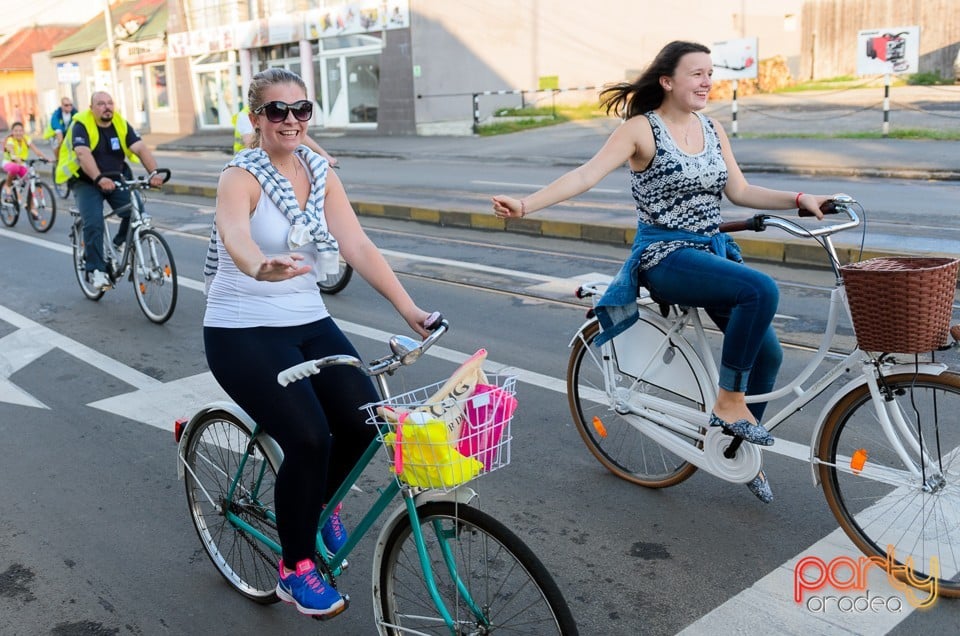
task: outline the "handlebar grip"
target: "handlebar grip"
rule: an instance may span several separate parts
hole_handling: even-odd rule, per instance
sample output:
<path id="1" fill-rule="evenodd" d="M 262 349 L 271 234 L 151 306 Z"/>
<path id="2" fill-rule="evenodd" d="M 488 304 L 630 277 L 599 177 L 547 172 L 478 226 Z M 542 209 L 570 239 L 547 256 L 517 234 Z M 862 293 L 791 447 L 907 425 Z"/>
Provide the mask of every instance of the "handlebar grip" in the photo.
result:
<path id="1" fill-rule="evenodd" d="M 759 232 L 765 229 L 764 223 L 765 215 L 759 214 L 749 218 L 737 221 L 729 221 L 721 223 L 719 227 L 720 232 L 729 233 L 743 231 L 752 231 Z"/>
<path id="2" fill-rule="evenodd" d="M 162 168 L 157 168 L 151 174 L 155 174 L 163 176 L 163 183 L 168 182 L 171 177 L 171 173 L 170 169 Z"/>
<path id="3" fill-rule="evenodd" d="M 442 314 L 438 311 L 433 311 L 425 320 L 423 326 L 427 331 L 435 331 L 441 327 L 444 321 Z"/>
<path id="4" fill-rule="evenodd" d="M 277 382 L 282 386 L 286 386 L 291 383 L 308 377 L 319 372 L 316 364 L 316 360 L 310 360 L 286 369 L 280 372 L 277 377 Z"/>
<path id="5" fill-rule="evenodd" d="M 831 198 L 820 205 L 820 211 L 825 215 L 836 214 L 840 211 L 838 208 L 838 203 Z M 801 217 L 812 217 L 816 216 L 805 209 L 799 209 L 797 214 Z"/>

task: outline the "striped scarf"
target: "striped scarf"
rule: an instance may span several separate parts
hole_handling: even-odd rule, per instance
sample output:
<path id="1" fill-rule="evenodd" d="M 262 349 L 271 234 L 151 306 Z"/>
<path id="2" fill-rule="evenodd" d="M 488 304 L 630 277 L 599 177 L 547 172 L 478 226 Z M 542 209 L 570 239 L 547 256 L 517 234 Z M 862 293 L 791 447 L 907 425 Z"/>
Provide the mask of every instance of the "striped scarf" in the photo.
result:
<path id="1" fill-rule="evenodd" d="M 317 267 L 319 275 L 334 274 L 338 271 L 339 249 L 335 238 L 329 233 L 323 212 L 328 161 L 305 146 L 299 146 L 294 152 L 305 161 L 312 176 L 311 190 L 304 211 L 300 210 L 292 185 L 271 163 L 268 155 L 260 148 L 247 149 L 237 153 L 225 167 L 238 167 L 248 171 L 257 179 L 263 191 L 292 224 L 287 239 L 291 251 L 310 243 L 315 244 L 320 256 Z M 217 272 L 219 257 L 217 247 L 218 239 L 215 219 L 211 231 L 203 274 L 207 288 Z"/>

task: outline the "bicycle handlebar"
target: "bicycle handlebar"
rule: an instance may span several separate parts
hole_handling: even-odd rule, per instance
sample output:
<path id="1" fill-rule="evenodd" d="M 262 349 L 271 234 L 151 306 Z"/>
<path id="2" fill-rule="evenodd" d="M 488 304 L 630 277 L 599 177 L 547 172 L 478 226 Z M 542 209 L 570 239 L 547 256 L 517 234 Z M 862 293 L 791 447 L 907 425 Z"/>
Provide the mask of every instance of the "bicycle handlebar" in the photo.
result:
<path id="1" fill-rule="evenodd" d="M 140 175 L 131 180 L 127 180 L 122 173 L 112 172 L 102 173 L 102 177 L 111 179 L 117 187 L 124 188 L 141 189 L 148 189 L 153 188 L 148 181 L 155 175 L 159 175 L 163 177 L 163 183 L 168 182 L 171 177 L 171 170 L 164 168 L 158 168 L 148 175 Z"/>
<path id="2" fill-rule="evenodd" d="M 827 201 L 821 206 L 821 210 L 825 215 L 842 214 L 848 220 L 821 227 L 813 228 L 805 227 L 789 219 L 763 214 L 757 214 L 745 220 L 722 222 L 719 227 L 721 232 L 729 233 L 741 231 L 750 231 L 761 232 L 770 227 L 776 227 L 796 236 L 804 238 L 830 235 L 860 225 L 860 219 L 852 207 L 858 203 L 853 198 L 843 195 Z M 801 211 L 800 216 L 812 217 L 812 213 Z"/>
<path id="3" fill-rule="evenodd" d="M 323 369 L 330 366 L 343 365 L 356 367 L 370 377 L 393 371 L 400 367 L 412 364 L 427 350 L 449 330 L 449 322 L 437 313 L 433 321 L 428 318 L 427 328 L 432 329 L 432 333 L 420 343 L 404 336 L 393 336 L 390 341 L 392 353 L 367 364 L 355 357 L 347 355 L 336 355 L 307 361 L 288 368 L 280 372 L 277 377 L 277 383 L 283 386 L 319 373 Z M 414 343 L 414 346 L 405 346 L 409 343 Z"/>

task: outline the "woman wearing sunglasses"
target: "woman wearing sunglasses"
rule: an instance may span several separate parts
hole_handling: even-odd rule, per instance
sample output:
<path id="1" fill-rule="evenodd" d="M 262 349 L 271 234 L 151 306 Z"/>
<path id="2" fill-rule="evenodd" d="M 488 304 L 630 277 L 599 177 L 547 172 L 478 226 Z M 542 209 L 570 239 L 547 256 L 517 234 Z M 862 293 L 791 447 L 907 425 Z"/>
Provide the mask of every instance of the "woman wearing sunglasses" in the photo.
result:
<path id="1" fill-rule="evenodd" d="M 282 551 L 277 593 L 282 600 L 295 604 L 300 612 L 326 619 L 344 610 L 344 598 L 322 578 L 313 561 L 317 528 L 322 509 L 376 434 L 357 407 L 379 399 L 371 380 L 354 368 L 339 365 L 307 381 L 280 387 L 276 381 L 278 372 L 299 362 L 336 354 L 359 355 L 331 318 L 316 284 L 317 276 L 338 268 L 338 253 L 392 304 L 413 330 L 423 337 L 429 315 L 413 302 L 380 252 L 361 228 L 340 181 L 325 159 L 303 145 L 313 108 L 300 76 L 283 69 L 270 69 L 254 76 L 247 96 L 255 131 L 253 147 L 240 152 L 228 163 L 219 180 L 215 219 L 206 265 L 207 303 L 204 319 L 204 341 L 208 366 L 224 390 L 278 442 L 285 454 L 275 484 L 277 524 Z M 348 539 L 337 513 L 320 530 L 329 550 L 336 552 Z"/>

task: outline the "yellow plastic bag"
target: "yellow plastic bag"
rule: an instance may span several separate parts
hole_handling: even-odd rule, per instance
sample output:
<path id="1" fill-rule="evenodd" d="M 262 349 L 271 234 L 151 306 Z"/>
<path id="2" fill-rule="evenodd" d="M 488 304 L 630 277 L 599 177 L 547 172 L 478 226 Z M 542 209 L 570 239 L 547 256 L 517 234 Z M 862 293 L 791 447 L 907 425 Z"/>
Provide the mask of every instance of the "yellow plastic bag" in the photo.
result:
<path id="1" fill-rule="evenodd" d="M 452 488 L 471 480 L 482 472 L 484 465 L 476 459 L 464 456 L 456 450 L 450 439 L 446 422 L 439 419 L 428 419 L 421 414 L 420 418 L 404 418 L 405 422 L 398 423 L 395 431 L 384 435 L 384 441 L 393 452 L 394 464 L 391 468 L 404 482 L 412 486 L 427 488 Z M 417 423 L 411 420 L 420 420 L 424 423 Z"/>

